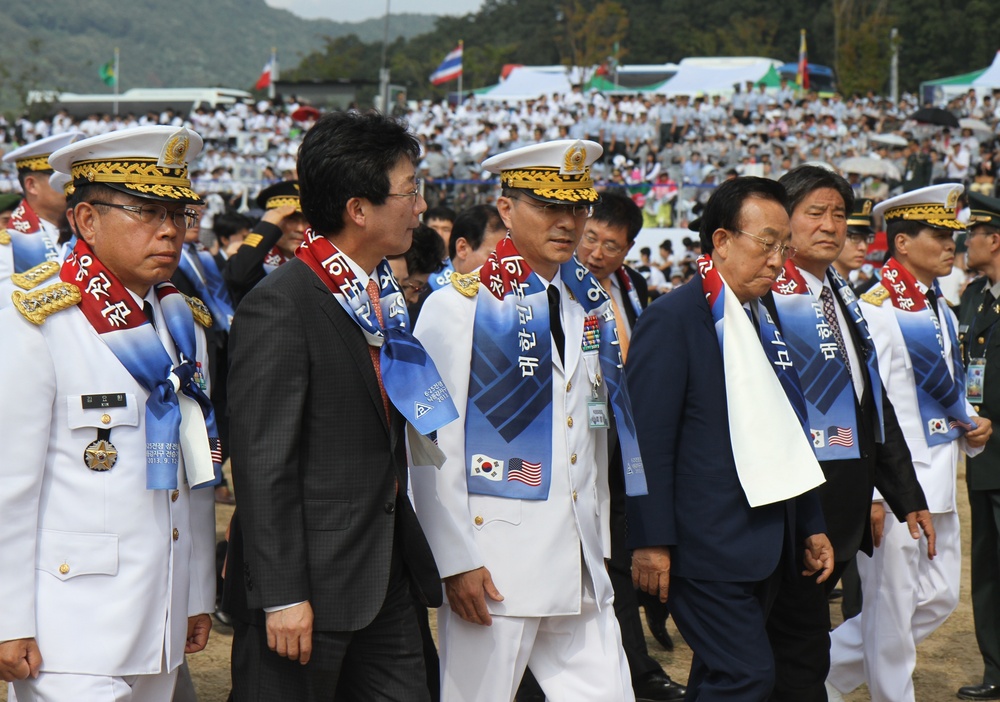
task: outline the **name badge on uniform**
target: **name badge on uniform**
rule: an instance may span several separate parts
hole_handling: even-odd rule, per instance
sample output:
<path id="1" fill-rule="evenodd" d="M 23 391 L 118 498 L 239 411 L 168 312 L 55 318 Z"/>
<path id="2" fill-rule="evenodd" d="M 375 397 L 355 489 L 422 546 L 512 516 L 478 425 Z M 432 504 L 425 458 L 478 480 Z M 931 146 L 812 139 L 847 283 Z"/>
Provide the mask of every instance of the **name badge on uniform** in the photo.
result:
<path id="1" fill-rule="evenodd" d="M 589 427 L 592 429 L 608 429 L 610 425 L 606 402 L 600 401 L 588 401 L 588 408 Z"/>
<path id="2" fill-rule="evenodd" d="M 984 390 L 984 381 L 986 362 L 986 358 L 971 358 L 966 375 L 966 392 L 967 400 L 972 404 L 980 404 L 983 402 Z"/>
<path id="3" fill-rule="evenodd" d="M 125 393 L 109 393 L 105 394 L 95 394 L 81 395 L 81 404 L 83 409 L 97 409 L 118 408 L 127 406 L 127 397 Z"/>

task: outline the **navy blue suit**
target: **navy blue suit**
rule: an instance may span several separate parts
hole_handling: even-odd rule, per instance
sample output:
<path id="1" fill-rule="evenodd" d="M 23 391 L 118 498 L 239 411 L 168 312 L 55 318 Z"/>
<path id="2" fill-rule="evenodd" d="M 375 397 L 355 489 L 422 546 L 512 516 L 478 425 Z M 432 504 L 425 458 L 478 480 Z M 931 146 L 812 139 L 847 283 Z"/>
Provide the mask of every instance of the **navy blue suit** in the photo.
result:
<path id="1" fill-rule="evenodd" d="M 765 700 L 773 684 L 774 664 L 764 627 L 772 584 L 776 584 L 779 567 L 801 569 L 803 541 L 808 536 L 826 531 L 816 491 L 785 501 L 751 509 L 739 481 L 730 441 L 722 356 L 700 277 L 653 302 L 638 321 L 631 343 L 626 373 L 650 494 L 628 500 L 629 547 L 670 546 L 671 554 L 670 606 L 679 630 L 694 651 L 688 700 Z"/>

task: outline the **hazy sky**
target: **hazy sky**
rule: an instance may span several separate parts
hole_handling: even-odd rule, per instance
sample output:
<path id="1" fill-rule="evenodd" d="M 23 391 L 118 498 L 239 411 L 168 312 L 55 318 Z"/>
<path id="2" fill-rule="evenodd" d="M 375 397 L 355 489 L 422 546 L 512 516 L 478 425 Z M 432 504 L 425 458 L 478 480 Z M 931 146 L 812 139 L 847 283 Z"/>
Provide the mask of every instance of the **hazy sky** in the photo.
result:
<path id="1" fill-rule="evenodd" d="M 386 6 L 385 0 L 266 0 L 267 4 L 273 7 L 287 9 L 304 18 L 326 18 L 338 21 L 353 22 L 385 16 Z M 392 14 L 407 13 L 462 15 L 477 11 L 482 4 L 482 0 L 390 0 L 390 10 Z"/>

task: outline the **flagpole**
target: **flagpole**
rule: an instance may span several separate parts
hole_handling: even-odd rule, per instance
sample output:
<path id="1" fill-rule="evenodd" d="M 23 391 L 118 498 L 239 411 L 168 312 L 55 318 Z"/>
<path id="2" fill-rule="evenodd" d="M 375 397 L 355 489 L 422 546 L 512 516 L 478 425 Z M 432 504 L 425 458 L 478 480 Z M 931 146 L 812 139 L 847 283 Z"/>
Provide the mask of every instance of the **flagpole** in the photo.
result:
<path id="1" fill-rule="evenodd" d="M 463 87 L 464 65 L 464 44 L 463 40 L 459 40 L 458 44 L 460 49 L 462 49 L 462 61 L 461 68 L 458 79 L 458 102 L 456 108 L 461 106 L 463 102 Z"/>
<path id="2" fill-rule="evenodd" d="M 117 117 L 119 113 L 118 103 L 120 74 L 120 52 L 117 46 L 114 51 L 114 91 L 113 114 Z"/>
<path id="3" fill-rule="evenodd" d="M 277 58 L 276 47 L 272 47 L 271 62 L 271 75 L 268 87 L 268 98 L 273 104 L 276 94 L 275 84 L 279 77 L 279 72 Z"/>

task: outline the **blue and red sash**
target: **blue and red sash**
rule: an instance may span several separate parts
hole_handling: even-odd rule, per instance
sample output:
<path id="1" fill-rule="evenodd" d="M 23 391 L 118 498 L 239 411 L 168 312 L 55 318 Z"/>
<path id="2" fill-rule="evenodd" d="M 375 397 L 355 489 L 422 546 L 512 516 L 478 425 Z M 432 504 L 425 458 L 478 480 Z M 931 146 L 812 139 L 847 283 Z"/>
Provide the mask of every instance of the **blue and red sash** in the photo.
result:
<path id="1" fill-rule="evenodd" d="M 759 329 L 761 344 L 775 374 L 807 437 L 812 443 L 812 438 L 809 428 L 807 404 L 800 385 L 787 344 L 764 306 L 755 301 L 756 311 L 759 317 Z M 696 262 L 719 341 L 720 349 L 724 349 L 724 299 L 725 283 L 715 267 L 710 255 L 701 255 Z"/>
<path id="2" fill-rule="evenodd" d="M 428 279 L 428 284 L 432 291 L 445 287 L 450 283 L 451 277 L 455 271 L 454 267 L 450 259 L 446 259 L 442 270 L 432 274 Z"/>
<path id="3" fill-rule="evenodd" d="M 502 240 L 479 272 L 483 289 L 477 298 L 466 419 L 466 446 L 467 484 L 469 493 L 516 499 L 547 500 L 551 481 L 552 459 L 552 343 L 546 287 L 519 253 L 510 237 Z M 585 353 L 597 353 L 600 370 L 617 420 L 627 495 L 646 495 L 646 484 L 624 378 L 611 299 L 587 269 L 575 257 L 560 267 L 561 279 L 589 315 L 584 334 Z"/>
<path id="4" fill-rule="evenodd" d="M 642 306 L 635 288 L 630 277 L 624 267 L 621 267 L 615 271 L 615 275 L 624 294 L 628 299 L 634 311 L 637 318 L 642 314 Z"/>
<path id="5" fill-rule="evenodd" d="M 881 284 L 888 293 L 911 360 L 922 423 L 928 447 L 955 441 L 974 426 L 966 411 L 965 390 L 965 376 L 956 331 L 950 315 L 945 315 L 947 329 L 942 330 L 938 317 L 930 306 L 912 274 L 891 257 L 883 267 Z M 946 332 L 951 340 L 951 370 L 942 336 Z M 940 291 L 935 280 L 935 292 L 940 296 Z"/>
<path id="6" fill-rule="evenodd" d="M 325 237 L 309 229 L 303 243 L 296 252 L 296 256 L 309 266 L 324 283 L 341 306 L 362 330 L 369 345 L 380 347 L 380 367 L 383 386 L 391 402 L 421 434 L 427 435 L 457 418 L 458 414 L 450 395 L 433 362 L 417 339 L 412 335 L 404 297 L 393 276 L 387 260 L 383 259 L 375 270 L 380 291 L 380 304 L 384 326 L 380 326 L 369 295 L 353 271 L 347 258 Z"/>
<path id="7" fill-rule="evenodd" d="M 33 210 L 26 200 L 23 198 L 12 214 L 7 231 L 11 240 L 14 269 L 14 273 L 22 273 L 46 261 L 60 261 L 60 248 L 58 244 L 58 232 L 47 228 Z"/>
<path id="8" fill-rule="evenodd" d="M 232 301 L 221 274 L 214 258 L 205 246 L 199 242 L 185 245 L 178 265 L 198 291 L 198 297 L 204 301 L 211 312 L 214 326 L 229 333 L 234 312 Z"/>
<path id="9" fill-rule="evenodd" d="M 826 318 L 821 302 L 813 295 L 801 273 L 789 259 L 772 288 L 776 308 L 807 403 L 811 435 L 817 457 L 820 461 L 854 459 L 860 457 L 854 387 L 846 363 L 839 351 L 834 334 Z M 869 337 L 866 345 L 867 373 L 879 380 L 872 380 L 873 388 L 878 390 L 878 415 L 881 428 L 881 388 L 877 367 L 871 368 L 874 351 L 863 318 L 851 311 L 863 338 Z M 856 298 L 850 293 L 851 304 L 844 296 L 844 290 L 851 290 L 838 275 L 839 281 L 831 277 L 831 285 L 848 305 L 857 306 Z"/>
<path id="10" fill-rule="evenodd" d="M 204 416 L 214 467 L 215 478 L 199 485 L 214 485 L 221 481 L 221 452 L 212 404 L 199 383 L 198 376 L 201 370 L 197 363 L 195 322 L 187 302 L 170 282 L 154 285 L 170 336 L 175 344 L 180 362 L 174 365 L 153 326 L 147 318 L 142 307 L 116 277 L 97 258 L 86 241 L 79 239 L 60 271 L 60 279 L 78 287 L 81 292 L 80 310 L 132 377 L 149 393 L 145 408 L 147 490 L 176 489 L 180 456 L 181 411 L 177 393 L 181 392 L 198 403 Z"/>

